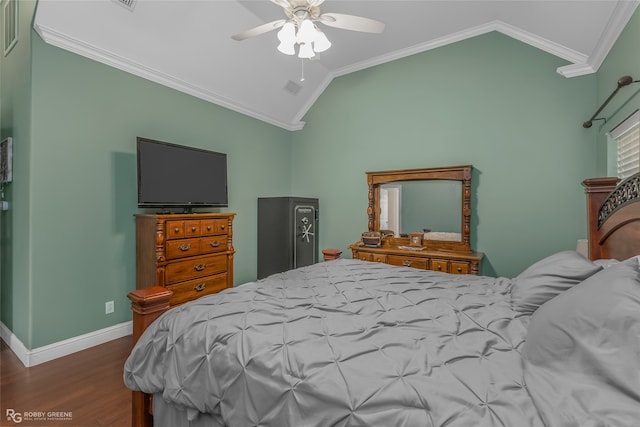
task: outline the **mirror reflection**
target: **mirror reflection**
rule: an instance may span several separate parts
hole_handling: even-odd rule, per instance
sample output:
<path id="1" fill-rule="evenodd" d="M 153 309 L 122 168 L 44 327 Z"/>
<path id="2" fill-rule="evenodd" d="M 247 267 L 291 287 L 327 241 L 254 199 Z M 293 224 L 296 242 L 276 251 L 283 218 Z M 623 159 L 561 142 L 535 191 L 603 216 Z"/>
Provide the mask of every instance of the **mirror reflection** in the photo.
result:
<path id="1" fill-rule="evenodd" d="M 399 181 L 380 185 L 380 230 L 391 230 L 396 237 L 404 236 L 417 231 L 424 231 L 424 238 L 430 240 L 436 240 L 461 241 L 462 195 L 462 182 L 455 180 L 425 180 L 421 181 Z"/>

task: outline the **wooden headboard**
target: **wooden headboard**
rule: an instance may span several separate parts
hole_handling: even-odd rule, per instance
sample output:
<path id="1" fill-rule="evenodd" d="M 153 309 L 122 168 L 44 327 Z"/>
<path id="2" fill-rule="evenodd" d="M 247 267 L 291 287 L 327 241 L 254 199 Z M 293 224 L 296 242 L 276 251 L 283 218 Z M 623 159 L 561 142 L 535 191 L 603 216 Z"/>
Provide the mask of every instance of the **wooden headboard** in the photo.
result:
<path id="1" fill-rule="evenodd" d="M 589 251 L 589 259 L 612 259 L 623 260 L 632 256 L 640 255 L 640 173 L 621 181 L 617 178 L 597 178 L 587 179 L 583 181 L 587 198 L 587 208 Z"/>

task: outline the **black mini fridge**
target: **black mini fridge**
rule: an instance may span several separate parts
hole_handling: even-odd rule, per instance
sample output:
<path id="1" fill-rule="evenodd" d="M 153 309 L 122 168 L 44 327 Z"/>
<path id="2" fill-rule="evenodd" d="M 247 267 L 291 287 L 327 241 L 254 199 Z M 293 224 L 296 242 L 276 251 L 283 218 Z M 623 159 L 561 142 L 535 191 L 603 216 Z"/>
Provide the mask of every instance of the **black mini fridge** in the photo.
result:
<path id="1" fill-rule="evenodd" d="M 312 198 L 290 197 L 267 197 L 258 199 L 258 279 L 287 270 L 317 263 L 319 258 L 318 251 L 318 199 Z"/>

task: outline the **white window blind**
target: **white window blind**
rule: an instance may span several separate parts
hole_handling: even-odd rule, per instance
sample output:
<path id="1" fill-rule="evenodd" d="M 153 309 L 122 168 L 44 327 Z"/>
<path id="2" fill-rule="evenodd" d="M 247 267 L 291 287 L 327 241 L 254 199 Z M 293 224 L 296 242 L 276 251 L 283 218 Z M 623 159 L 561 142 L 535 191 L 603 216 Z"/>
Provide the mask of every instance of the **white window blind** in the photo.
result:
<path id="1" fill-rule="evenodd" d="M 610 137 L 616 141 L 617 145 L 617 169 L 618 177 L 622 179 L 626 178 L 640 171 L 640 110 L 638 110 L 614 129 L 610 133 Z"/>

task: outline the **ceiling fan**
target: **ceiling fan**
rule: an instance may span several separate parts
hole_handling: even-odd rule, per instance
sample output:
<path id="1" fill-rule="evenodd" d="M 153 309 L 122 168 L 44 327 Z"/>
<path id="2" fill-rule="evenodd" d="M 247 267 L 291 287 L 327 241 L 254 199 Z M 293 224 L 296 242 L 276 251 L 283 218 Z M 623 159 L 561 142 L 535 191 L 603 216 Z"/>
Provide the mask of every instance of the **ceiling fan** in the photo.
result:
<path id="1" fill-rule="evenodd" d="M 278 37 L 280 44 L 277 50 L 289 55 L 294 55 L 296 43 L 299 47 L 298 58 L 312 58 L 317 53 L 327 50 L 331 45 L 325 34 L 317 27 L 316 22 L 332 27 L 354 31 L 372 33 L 381 33 L 385 27 L 385 23 L 364 17 L 337 13 L 320 13 L 320 6 L 325 0 L 269 0 L 283 8 L 286 18 L 263 24 L 232 36 L 234 40 L 241 41 L 279 28 Z"/>

